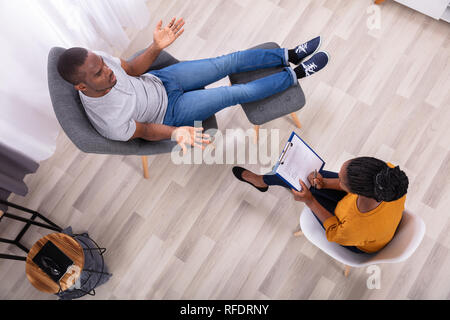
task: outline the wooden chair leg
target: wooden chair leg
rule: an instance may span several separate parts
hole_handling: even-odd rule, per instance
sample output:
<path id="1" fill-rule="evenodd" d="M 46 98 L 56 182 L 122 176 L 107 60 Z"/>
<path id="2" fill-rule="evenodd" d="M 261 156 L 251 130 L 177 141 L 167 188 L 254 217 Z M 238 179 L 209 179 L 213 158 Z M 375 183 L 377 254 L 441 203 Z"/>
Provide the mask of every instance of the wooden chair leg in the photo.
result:
<path id="1" fill-rule="evenodd" d="M 346 265 L 345 264 L 345 269 L 344 273 L 345 277 L 348 277 L 351 267 Z"/>
<path id="2" fill-rule="evenodd" d="M 295 238 L 296 237 L 299 237 L 303 235 L 303 234 L 302 230 L 300 230 L 298 231 L 293 234 Z"/>
<path id="3" fill-rule="evenodd" d="M 147 156 L 141 156 L 143 168 L 144 173 L 144 177 L 145 179 L 149 179 L 148 163 L 148 159 Z"/>
<path id="4" fill-rule="evenodd" d="M 257 144 L 258 142 L 259 135 L 259 131 L 260 125 L 254 125 L 254 129 L 255 133 L 254 138 L 254 143 Z"/>
<path id="5" fill-rule="evenodd" d="M 295 124 L 298 127 L 296 128 L 301 128 L 301 124 L 296 114 L 297 113 L 291 113 L 291 115 Z"/>

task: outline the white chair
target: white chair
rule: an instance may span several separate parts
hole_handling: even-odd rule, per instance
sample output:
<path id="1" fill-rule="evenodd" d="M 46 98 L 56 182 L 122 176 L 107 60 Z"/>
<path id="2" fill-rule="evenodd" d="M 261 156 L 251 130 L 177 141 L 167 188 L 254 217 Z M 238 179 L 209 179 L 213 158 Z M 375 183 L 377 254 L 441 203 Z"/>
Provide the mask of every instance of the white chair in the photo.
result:
<path id="1" fill-rule="evenodd" d="M 300 231 L 294 233 L 295 237 L 304 234 L 307 239 L 320 249 L 336 260 L 345 265 L 345 276 L 347 277 L 351 267 L 362 267 L 375 264 L 386 263 L 395 263 L 404 261 L 412 255 L 423 239 L 425 232 L 425 225 L 422 219 L 418 216 L 407 211 L 403 211 L 403 217 L 394 237 L 386 246 L 379 251 L 373 254 L 355 253 L 345 248 L 334 242 L 328 241 L 324 230 L 310 209 L 306 205 L 300 216 Z"/>

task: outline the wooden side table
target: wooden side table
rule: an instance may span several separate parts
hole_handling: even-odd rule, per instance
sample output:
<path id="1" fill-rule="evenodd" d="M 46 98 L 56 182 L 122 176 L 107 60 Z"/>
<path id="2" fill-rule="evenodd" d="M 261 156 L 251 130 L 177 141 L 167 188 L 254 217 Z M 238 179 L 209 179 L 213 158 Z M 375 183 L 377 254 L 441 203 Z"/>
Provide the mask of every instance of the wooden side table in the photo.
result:
<path id="1" fill-rule="evenodd" d="M 61 233 L 56 233 L 50 234 L 37 241 L 30 250 L 26 260 L 26 274 L 28 279 L 33 286 L 40 291 L 47 293 L 56 294 L 60 299 L 65 300 L 77 299 L 86 295 L 95 295 L 95 288 L 108 281 L 112 275 L 107 272 L 107 268 L 104 261 L 103 255 L 107 249 L 99 247 L 97 243 L 86 233 L 78 234 L 73 234 L 70 226 Z M 32 260 L 48 240 L 54 244 L 74 262 L 73 266 L 62 278 L 58 284 L 53 281 L 48 275 L 35 264 Z"/>
<path id="2" fill-rule="evenodd" d="M 30 250 L 26 259 L 26 274 L 28 279 L 33 286 L 40 291 L 47 293 L 55 294 L 68 289 L 73 286 L 79 277 L 84 266 L 85 260 L 84 251 L 82 247 L 75 239 L 68 235 L 63 233 L 52 233 L 42 238 L 35 243 Z M 52 280 L 48 275 L 35 264 L 32 260 L 35 256 L 48 241 L 50 241 L 54 244 L 74 262 L 75 269 L 81 271 L 77 274 L 65 274 L 60 281 L 59 285 Z"/>

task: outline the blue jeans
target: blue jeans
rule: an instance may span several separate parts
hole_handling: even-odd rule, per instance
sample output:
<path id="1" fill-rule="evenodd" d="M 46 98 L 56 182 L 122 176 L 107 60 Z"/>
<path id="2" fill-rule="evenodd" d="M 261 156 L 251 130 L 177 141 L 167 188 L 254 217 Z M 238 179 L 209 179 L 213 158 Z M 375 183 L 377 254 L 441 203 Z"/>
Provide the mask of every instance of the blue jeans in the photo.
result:
<path id="1" fill-rule="evenodd" d="M 347 193 L 343 191 L 328 189 L 316 189 L 311 186 L 310 190 L 315 199 L 329 212 L 334 215 L 335 209 L 338 203 L 341 199 L 347 195 Z M 278 185 L 286 188 L 291 189 L 280 177 L 274 174 L 270 173 L 263 176 L 264 182 L 268 185 Z M 320 174 L 325 178 L 338 178 L 338 173 L 322 170 L 321 169 Z M 360 253 L 366 253 L 354 246 L 344 246 L 340 245 L 353 252 Z M 323 228 L 325 229 L 322 222 L 315 216 Z"/>
<path id="2" fill-rule="evenodd" d="M 229 106 L 259 100 L 280 92 L 298 83 L 295 73 L 289 66 L 286 48 L 278 48 L 276 49 L 257 49 L 240 51 L 214 58 L 181 62 L 162 69 L 148 72 L 162 80 L 168 96 L 168 105 L 163 124 L 174 126 L 193 126 L 195 120 L 205 120 L 221 110 Z M 207 89 L 202 88 L 221 79 L 230 74 L 266 68 L 276 67 L 285 66 L 284 70 L 263 78 L 243 84 Z"/>

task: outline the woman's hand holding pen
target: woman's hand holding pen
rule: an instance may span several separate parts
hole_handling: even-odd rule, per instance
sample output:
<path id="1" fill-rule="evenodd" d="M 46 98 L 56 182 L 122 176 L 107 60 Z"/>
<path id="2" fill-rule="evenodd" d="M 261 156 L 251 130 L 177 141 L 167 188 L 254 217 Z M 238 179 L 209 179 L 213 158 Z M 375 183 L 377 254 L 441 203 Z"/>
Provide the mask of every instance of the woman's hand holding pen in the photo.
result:
<path id="1" fill-rule="evenodd" d="M 312 194 L 308 188 L 305 184 L 300 178 L 299 181 L 299 182 L 301 186 L 302 187 L 300 191 L 296 191 L 295 189 L 291 189 L 292 192 L 296 201 L 300 201 L 303 202 L 308 205 L 308 204 L 312 202 L 314 198 Z"/>
<path id="2" fill-rule="evenodd" d="M 325 181 L 321 174 L 318 172 L 311 172 L 308 176 L 308 181 L 310 182 L 311 186 L 315 187 L 317 189 L 324 189 L 325 187 Z"/>

